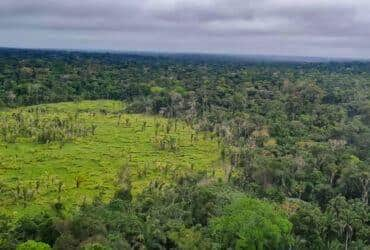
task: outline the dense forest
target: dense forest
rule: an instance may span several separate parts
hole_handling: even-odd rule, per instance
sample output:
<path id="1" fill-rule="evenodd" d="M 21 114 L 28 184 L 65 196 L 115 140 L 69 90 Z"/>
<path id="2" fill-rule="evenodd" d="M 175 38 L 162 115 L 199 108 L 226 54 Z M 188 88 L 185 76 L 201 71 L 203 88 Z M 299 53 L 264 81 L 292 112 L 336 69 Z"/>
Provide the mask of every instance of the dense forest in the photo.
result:
<path id="1" fill-rule="evenodd" d="M 0 215 L 0 249 L 142 249 L 368 249 L 370 245 L 370 212 L 369 208 L 370 172 L 370 62 L 325 62 L 319 63 L 277 62 L 239 57 L 206 55 L 93 53 L 69 51 L 0 49 L 0 108 L 4 110 L 38 104 L 101 99 L 116 100 L 126 103 L 125 112 L 160 116 L 172 120 L 181 120 L 197 132 L 205 132 L 216 139 L 219 149 L 219 160 L 224 167 L 224 178 L 212 178 L 200 171 L 177 176 L 171 185 L 153 181 L 138 194 L 132 195 L 130 180 L 117 190 L 109 202 L 96 198 L 93 202 L 84 204 L 72 214 L 66 214 L 60 209 L 43 211 L 39 214 L 15 219 L 8 215 Z M 70 130 L 78 136 L 94 134 L 94 129 L 83 126 L 77 130 L 66 121 L 61 121 L 60 130 Z M 6 140 L 9 127 L 4 119 L 17 123 L 17 116 L 1 117 L 0 131 Z M 32 135 L 32 121 L 21 130 Z M 49 141 L 38 135 L 34 139 L 43 142 Z M 0 196 L 3 191 L 0 178 Z"/>

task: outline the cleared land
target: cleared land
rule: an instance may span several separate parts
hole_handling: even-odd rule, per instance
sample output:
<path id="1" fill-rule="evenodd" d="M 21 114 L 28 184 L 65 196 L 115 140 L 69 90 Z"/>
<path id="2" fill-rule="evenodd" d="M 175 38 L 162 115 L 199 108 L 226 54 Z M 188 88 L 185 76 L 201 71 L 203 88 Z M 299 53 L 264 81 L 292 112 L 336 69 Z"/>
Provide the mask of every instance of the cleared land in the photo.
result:
<path id="1" fill-rule="evenodd" d="M 19 118 L 15 114 L 24 114 L 28 122 L 37 122 L 43 130 L 42 122 L 69 117 L 70 121 L 78 123 L 79 135 L 71 136 L 61 141 L 42 142 L 37 132 L 25 128 L 22 136 L 18 136 L 14 141 L 6 142 L 6 132 L 3 128 L 3 136 L 0 140 L 0 211 L 18 217 L 25 213 L 35 213 L 60 201 L 68 212 L 84 202 L 91 202 L 93 198 L 98 196 L 105 200 L 109 199 L 121 184 L 120 179 L 130 176 L 132 182 L 134 194 L 154 180 L 159 180 L 167 183 L 177 176 L 190 171 L 207 171 L 209 175 L 221 175 L 222 171 L 218 166 L 219 152 L 217 141 L 207 134 L 195 132 L 192 128 L 181 122 L 152 116 L 128 114 L 122 112 L 123 106 L 122 102 L 100 100 L 74 103 L 64 103 L 41 105 L 10 110 L 0 112 L 3 123 L 11 119 L 16 120 L 8 123 L 11 130 Z M 64 126 L 75 126 L 68 124 Z"/>

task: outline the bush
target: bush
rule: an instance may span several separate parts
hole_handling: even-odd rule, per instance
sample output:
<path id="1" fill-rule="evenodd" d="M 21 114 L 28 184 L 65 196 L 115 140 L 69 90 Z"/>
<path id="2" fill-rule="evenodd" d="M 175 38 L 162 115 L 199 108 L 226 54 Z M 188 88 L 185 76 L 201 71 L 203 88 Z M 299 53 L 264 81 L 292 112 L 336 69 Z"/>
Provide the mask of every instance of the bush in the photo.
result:
<path id="1" fill-rule="evenodd" d="M 219 244 L 222 249 L 232 248 L 233 249 L 287 249 L 292 241 L 292 238 L 290 234 L 292 226 L 288 219 L 272 205 L 262 201 L 250 198 L 238 198 L 226 207 L 222 216 L 211 219 L 210 228 L 211 237 Z"/>
<path id="2" fill-rule="evenodd" d="M 51 250 L 52 248 L 47 244 L 42 242 L 38 242 L 31 240 L 30 240 L 26 242 L 18 245 L 16 249 L 19 250 Z"/>
<path id="3" fill-rule="evenodd" d="M 32 239 L 38 241 L 45 242 L 51 245 L 54 244 L 55 240 L 59 237 L 59 233 L 56 229 L 54 225 L 53 218 L 48 215 L 43 213 L 32 217 L 24 217 L 19 220 L 15 228 L 14 233 L 18 238 L 20 242 Z"/>

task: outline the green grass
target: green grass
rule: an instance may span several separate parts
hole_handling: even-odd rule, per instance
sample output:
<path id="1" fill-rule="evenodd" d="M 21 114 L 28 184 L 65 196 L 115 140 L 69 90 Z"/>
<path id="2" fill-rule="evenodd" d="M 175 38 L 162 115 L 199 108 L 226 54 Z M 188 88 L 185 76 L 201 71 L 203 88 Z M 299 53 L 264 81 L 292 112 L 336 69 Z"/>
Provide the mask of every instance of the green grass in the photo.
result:
<path id="1" fill-rule="evenodd" d="M 29 138 L 20 138 L 14 143 L 6 143 L 0 140 L 0 211 L 18 217 L 24 214 L 36 213 L 43 209 L 49 209 L 59 196 L 67 211 L 71 211 L 84 202 L 91 202 L 94 197 L 100 195 L 103 200 L 108 200 L 120 186 L 117 182 L 117 174 L 121 168 L 129 163 L 134 195 L 152 181 L 158 179 L 168 183 L 176 176 L 192 171 L 206 171 L 210 174 L 222 175 L 222 171 L 218 165 L 219 152 L 216 140 L 212 140 L 205 134 L 199 134 L 197 141 L 191 142 L 191 134 L 195 135 L 194 131 L 182 122 L 177 122 L 176 132 L 173 127 L 169 134 L 176 138 L 179 146 L 178 150 L 159 149 L 155 134 L 155 123 L 159 122 L 161 126 L 157 137 L 165 135 L 167 120 L 156 116 L 129 114 L 122 114 L 118 125 L 119 114 L 123 109 L 122 102 L 100 100 L 98 101 L 85 101 L 77 103 L 65 103 L 38 105 L 47 109 L 46 115 L 62 115 L 79 113 L 80 120 L 88 124 L 97 124 L 96 134 L 78 138 L 63 145 L 59 143 L 39 144 L 35 143 Z M 24 189 L 34 193 L 33 198 L 26 202 L 16 197 L 17 190 Z M 82 177 L 80 188 L 76 188 L 76 177 Z M 63 183 L 62 193 L 58 194 L 58 182 Z M 148 172 L 144 177 L 141 173 L 144 169 Z M 35 187 L 38 181 L 40 186 L 37 192 Z M 16 110 L 7 110 L 0 114 L 4 114 Z M 142 124 L 146 122 L 146 128 L 142 131 Z M 127 118 L 130 122 L 129 127 L 125 123 Z M 28 110 L 28 106 L 17 110 Z"/>

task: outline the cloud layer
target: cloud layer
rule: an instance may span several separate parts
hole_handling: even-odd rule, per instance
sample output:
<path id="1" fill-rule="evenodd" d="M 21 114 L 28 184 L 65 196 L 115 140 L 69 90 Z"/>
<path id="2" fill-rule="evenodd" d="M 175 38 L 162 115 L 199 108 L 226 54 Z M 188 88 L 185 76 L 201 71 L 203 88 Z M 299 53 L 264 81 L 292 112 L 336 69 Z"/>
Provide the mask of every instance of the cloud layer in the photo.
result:
<path id="1" fill-rule="evenodd" d="M 272 54 L 343 57 L 370 57 L 370 28 L 370 2 L 366 0 L 261 0 L 257 1 L 247 0 L 88 0 L 81 1 L 70 0 L 0 0 L 0 46 L 89 49 L 140 50 L 158 51 L 227 53 L 248 54 Z"/>

